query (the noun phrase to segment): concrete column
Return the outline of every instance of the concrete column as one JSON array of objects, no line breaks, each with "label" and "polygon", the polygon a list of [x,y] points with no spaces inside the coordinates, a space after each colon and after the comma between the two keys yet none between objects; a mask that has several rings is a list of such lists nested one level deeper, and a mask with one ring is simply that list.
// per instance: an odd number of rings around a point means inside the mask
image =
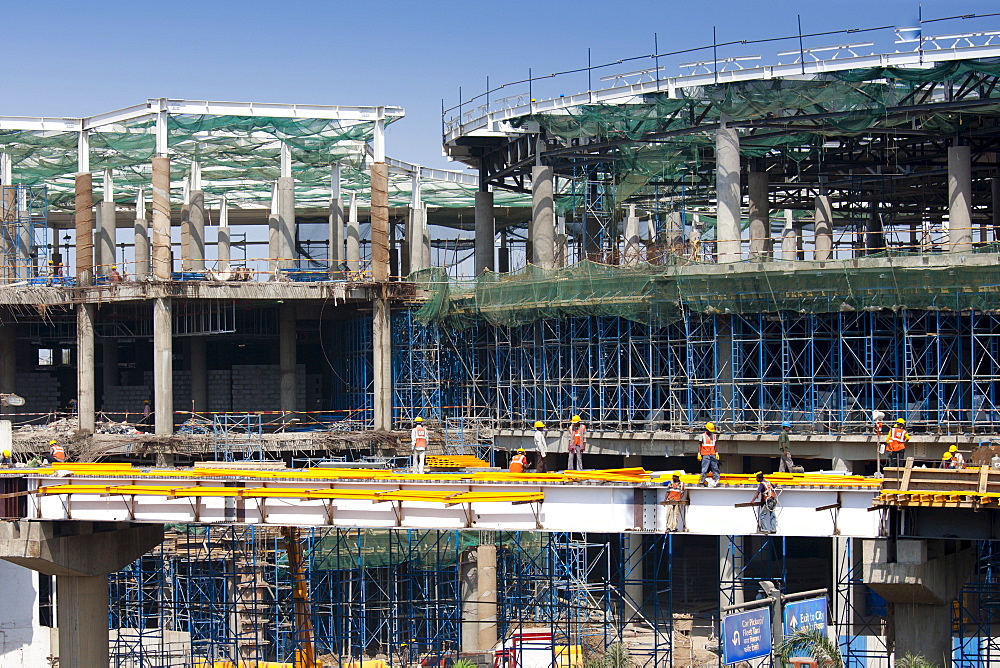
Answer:
[{"label": "concrete column", "polygon": [[272,187],[272,194],[271,203],[268,220],[268,271],[275,277],[278,267],[278,259],[281,253],[280,242],[280,206],[277,183],[276,181]]},{"label": "concrete column", "polygon": [[755,258],[772,255],[772,243],[769,218],[770,208],[767,172],[751,171],[748,175],[749,215],[750,257]]},{"label": "concrete column", "polygon": [[532,220],[530,226],[530,236],[532,247],[532,263],[541,268],[546,269],[554,268],[554,238],[555,234],[554,223],[554,169],[550,166],[537,165],[532,168]]},{"label": "concrete column", "polygon": [[118,345],[116,339],[102,338],[102,356],[103,362],[102,367],[103,389],[105,396],[107,395],[109,388],[115,387],[119,384],[118,367]]},{"label": "concrete column", "polygon": [[280,410],[287,412],[297,411],[296,402],[297,385],[296,372],[296,316],[294,304],[282,303],[279,310],[279,364],[280,386]]},{"label": "concrete column", "polygon": [[331,272],[339,272],[341,264],[344,260],[344,212],[342,200],[339,196],[330,200],[328,219],[328,254]]},{"label": "concrete column", "polygon": [[191,388],[192,410],[196,412],[204,412],[208,410],[207,354],[207,337],[197,336],[189,338],[189,368],[191,380]]},{"label": "concrete column", "polygon": [[[96,207],[94,221],[94,275],[100,277],[107,276],[109,272],[109,263],[106,258],[104,253],[105,245],[103,241],[104,227],[104,210],[103,203],[99,203]],[[20,268],[20,257],[18,263]]]},{"label": "concrete column", "polygon": [[478,594],[478,644],[480,649],[486,649],[494,647],[497,642],[497,580],[496,568],[497,558],[496,546],[492,544],[480,544],[477,548]]},{"label": "concrete column", "polygon": [[[116,262],[115,244],[116,240],[116,210],[114,202],[105,200],[99,205],[98,218],[100,226],[94,241],[99,244],[99,260],[94,263],[98,265],[97,270],[98,275],[110,275],[111,268]],[[105,197],[109,196],[105,192]]]},{"label": "concrete column", "polygon": [[278,179],[279,219],[279,243],[278,247],[280,251],[279,268],[284,269],[294,268],[296,255],[295,244],[295,228],[296,230],[294,179],[290,176],[285,176]]},{"label": "concrete column", "polygon": [[136,215],[134,227],[134,253],[135,257],[134,276],[136,280],[145,280],[150,274],[150,255],[148,223],[144,190],[140,189],[137,195]]},{"label": "concrete column", "polygon": [[794,225],[794,212],[790,209],[785,209],[784,214],[785,218],[782,233],[781,247],[782,251],[782,260],[794,260],[798,259],[798,233]]},{"label": "concrete column", "polygon": [[357,197],[356,193],[352,193],[351,195],[348,219],[346,230],[346,259],[348,267],[351,271],[358,271],[360,268],[360,226],[358,214]]},{"label": "concrete column", "polygon": [[741,202],[740,181],[740,140],[736,130],[725,125],[730,119],[724,115],[720,119],[720,127],[716,132],[716,178],[717,200],[717,225],[716,230],[718,262],[734,262],[741,260],[740,206]]},{"label": "concrete column", "polygon": [[468,548],[461,554],[460,567],[461,632],[460,644],[461,642],[460,653],[479,652],[478,637],[478,568],[475,548]]},{"label": "concrete column", "polygon": [[94,386],[96,374],[95,355],[95,317],[96,305],[92,303],[77,304],[77,405],[79,420],[79,430],[81,434],[93,434],[95,427],[95,390]]},{"label": "concrete column", "polygon": [[173,414],[174,410],[172,378],[173,372],[172,302],[171,298],[160,297],[154,300],[153,309],[153,366],[155,435],[166,436],[173,434]]},{"label": "concrete column", "polygon": [[814,260],[824,261],[832,259],[833,237],[833,220],[832,207],[829,196],[821,195],[815,198],[815,206],[814,229],[815,241]]},{"label": "concrete column", "polygon": [[684,227],[681,211],[672,211],[667,214],[666,241],[668,248],[671,252],[678,252],[682,250],[684,239]]},{"label": "concrete column", "polygon": [[205,202],[204,193],[201,189],[191,191],[188,213],[188,231],[189,247],[185,255],[189,269],[196,272],[205,272]]},{"label": "concrete column", "polygon": [[389,277],[389,262],[390,256],[388,198],[388,168],[385,162],[376,162],[371,165],[371,249],[372,277],[374,281],[379,282],[387,281]]},{"label": "concrete column", "polygon": [[427,223],[427,208],[423,206],[410,208],[410,220],[408,245],[409,255],[409,269],[411,273],[425,269],[430,268],[430,241]]},{"label": "concrete column", "polygon": [[1000,177],[995,176],[990,179],[991,185],[991,201],[992,223],[992,241],[1000,241]]},{"label": "concrete column", "polygon": [[107,620],[109,601],[108,578],[107,574],[86,577],[56,576],[57,612],[57,625],[59,632],[59,666],[67,668],[89,668],[107,665],[109,660],[109,631]]},{"label": "concrete column", "polygon": [[153,234],[153,247],[152,256],[153,274],[156,280],[170,280],[172,269],[170,227],[170,159],[165,157],[153,157],[152,162],[153,169],[152,182]]},{"label": "concrete column", "polygon": [[[76,255],[75,261],[77,285],[92,285],[93,269],[93,208],[92,175],[88,173],[79,173],[75,178],[75,192],[74,207]],[[64,264],[69,264],[67,258]]]},{"label": "concrete column", "polygon": [[971,208],[972,204],[971,161],[971,152],[969,146],[950,146],[948,150],[948,178],[950,250],[965,251],[972,249],[972,231]]},{"label": "concrete column", "polygon": [[218,269],[223,275],[227,277],[231,267],[231,241],[230,230],[228,222],[228,205],[225,195],[220,200],[219,221],[219,225],[217,233],[217,245]]},{"label": "concrete column", "polygon": [[[886,247],[881,216],[874,203],[873,203],[868,216],[865,233],[864,244],[866,253],[876,253],[885,250]],[[913,243],[915,251],[918,243]]]},{"label": "concrete column", "polygon": [[494,196],[492,192],[480,190],[475,193],[475,275],[479,275],[485,270],[493,271],[496,267],[494,258],[495,252],[495,223],[493,207],[494,203]]},{"label": "concrete column", "polygon": [[392,384],[391,361],[391,317],[388,299],[380,294],[373,301],[373,405],[374,411],[373,420],[375,429],[389,431],[392,427]]},{"label": "concrete column", "polygon": [[624,232],[624,250],[622,264],[627,265],[635,265],[639,263],[641,255],[641,242],[639,233],[640,227],[640,222],[635,210],[635,205],[630,205],[628,214],[625,221]]},{"label": "concrete column", "polygon": [[[0,324],[0,393],[17,393],[16,380],[17,352],[16,347],[16,325],[12,322]],[[14,407],[0,405],[0,413],[8,413],[17,412]]]},{"label": "concrete column", "polygon": [[566,230],[566,216],[556,216],[556,222],[554,264],[555,268],[563,268],[567,266],[569,254],[568,241],[568,236]]}]

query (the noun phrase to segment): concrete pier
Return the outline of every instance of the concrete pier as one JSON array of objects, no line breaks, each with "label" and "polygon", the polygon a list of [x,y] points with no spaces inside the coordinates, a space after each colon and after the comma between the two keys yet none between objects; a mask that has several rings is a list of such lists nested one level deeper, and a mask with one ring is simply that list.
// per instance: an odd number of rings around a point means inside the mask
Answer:
[{"label": "concrete pier", "polygon": [[749,252],[751,258],[758,258],[771,255],[773,246],[770,234],[770,223],[769,219],[770,209],[768,181],[768,176],[766,172],[752,171],[748,173],[749,217],[749,231],[750,241]]},{"label": "concrete pier", "polygon": [[831,202],[829,196],[821,195],[815,198],[814,234],[815,238],[814,260],[823,261],[832,259],[833,253],[833,218]]},{"label": "concrete pier", "polygon": [[[116,212],[115,203],[106,199],[98,205],[97,218],[97,224],[95,228],[95,262],[97,275],[106,276],[110,274],[112,266],[116,264],[115,242],[116,238]],[[105,198],[109,197],[105,188]]]},{"label": "concrete pier", "polygon": [[173,389],[172,378],[173,374],[172,305],[171,298],[160,297],[155,299],[153,305],[153,351],[154,409],[155,435],[166,436],[173,434]]},{"label": "concrete pier", "polygon": [[296,373],[296,316],[294,304],[282,303],[279,308],[279,355],[280,409],[285,412],[293,412],[297,410],[296,401],[296,390],[297,386]]},{"label": "concrete pier", "polygon": [[551,166],[537,165],[532,168],[532,219],[529,232],[532,249],[532,263],[541,268],[550,269],[555,267],[554,260],[554,243],[555,239],[554,216],[554,171]]},{"label": "concrete pier", "polygon": [[478,643],[479,649],[484,651],[493,648],[498,641],[497,578],[497,550],[495,544],[480,544],[477,548],[477,593]]},{"label": "concrete pier", "polygon": [[188,228],[189,246],[186,255],[188,268],[192,271],[201,272],[205,271],[205,199],[203,190],[191,190],[188,214]]},{"label": "concrete pier", "polygon": [[152,162],[153,169],[152,182],[153,233],[153,247],[152,256],[153,274],[156,280],[169,280],[172,272],[170,205],[170,159],[165,157],[153,157]]},{"label": "concrete pier", "polygon": [[794,214],[791,209],[785,209],[784,214],[785,218],[782,232],[781,245],[781,260],[794,260],[798,259],[799,239],[801,232],[795,225]]},{"label": "concrete pier", "polygon": [[95,353],[95,319],[96,305],[92,303],[77,304],[77,407],[79,419],[79,430],[81,434],[93,434],[95,429],[95,380],[96,376]]},{"label": "concrete pier", "polygon": [[388,168],[385,162],[376,162],[371,165],[371,256],[372,278],[375,282],[389,281],[389,265],[390,253],[389,230],[388,195]]},{"label": "concrete pier", "polygon": [[625,220],[624,233],[624,252],[622,260],[622,264],[629,265],[634,265],[639,263],[641,256],[640,221],[636,213],[634,205],[630,205],[628,214]]},{"label": "concrete pier", "polygon": [[279,260],[278,265],[280,269],[289,269],[295,266],[296,251],[295,246],[295,232],[296,228],[294,179],[290,176],[284,176],[278,179],[278,202],[279,206],[278,243]]},{"label": "concrete pier", "polygon": [[360,270],[360,226],[358,214],[357,194],[352,192],[351,196],[346,231],[346,260],[348,267],[351,271],[356,271]]},{"label": "concrete pier", "polygon": [[427,209],[424,205],[410,208],[410,217],[408,246],[409,258],[409,272],[421,271],[430,267],[431,253],[429,230],[427,223]]},{"label": "concrete pier", "polygon": [[341,264],[344,260],[344,227],[345,221],[343,203],[339,195],[330,199],[328,218],[328,252],[330,271],[339,273]]},{"label": "concrete pier", "polygon": [[947,153],[948,175],[949,218],[948,225],[950,240],[948,250],[961,251],[972,250],[972,222],[971,217],[972,195],[971,170],[971,151],[969,146],[950,146]]},{"label": "concrete pier", "polygon": [[723,115],[720,120],[720,126],[716,133],[716,178],[717,212],[717,258],[719,262],[734,262],[741,260],[740,206],[741,202],[740,185],[740,142],[737,130],[726,126],[729,117]]},{"label": "concrete pier", "polygon": [[495,260],[495,241],[494,196],[492,192],[480,190],[475,193],[475,275],[479,275],[485,270],[493,271],[496,267]]},{"label": "concrete pier", "polygon": [[223,275],[227,275],[231,267],[231,241],[230,230],[228,222],[228,205],[225,195],[220,200],[219,219],[219,225],[217,233],[217,268]]},{"label": "concrete pier", "polygon": [[92,175],[88,173],[79,173],[75,179],[74,209],[76,256],[76,274],[77,284],[82,286],[91,284],[93,275],[93,208]]},{"label": "concrete pier", "polygon": [[149,222],[147,218],[145,195],[144,189],[139,189],[137,195],[136,214],[134,226],[134,254],[135,262],[133,270],[133,274],[136,280],[144,280],[149,276],[150,268]]},{"label": "concrete pier", "polygon": [[392,430],[392,419],[391,318],[389,300],[380,294],[373,301],[373,380],[374,410],[373,421],[375,430]]}]

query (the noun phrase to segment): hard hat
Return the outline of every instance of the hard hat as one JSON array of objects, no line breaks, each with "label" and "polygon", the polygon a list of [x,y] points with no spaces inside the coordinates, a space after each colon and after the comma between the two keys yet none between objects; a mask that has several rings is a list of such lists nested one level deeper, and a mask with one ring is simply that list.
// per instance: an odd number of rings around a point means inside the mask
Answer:
[{"label": "hard hat", "polygon": [[949,448],[949,452],[954,452],[958,450],[957,445],[951,445]]},{"label": "hard hat", "polygon": [[901,418],[899,418],[896,420],[896,424],[898,424],[902,425],[906,423],[905,419]]},{"label": "hard hat", "polygon": [[790,428],[792,427],[791,423],[787,421],[783,421],[781,424],[781,427],[786,428]]},{"label": "hard hat", "polygon": [[49,445],[53,445],[57,444],[57,441],[55,440],[50,440],[49,443]]},{"label": "hard hat", "polygon": [[710,432],[715,432],[716,428],[713,422],[708,422],[706,423],[705,424],[705,429]]},{"label": "hard hat", "polygon": [[423,422],[422,417],[419,417],[419,416],[414,419],[414,422]]},{"label": "hard hat", "polygon": [[875,410],[877,411],[872,411],[872,417],[873,421],[879,421],[883,420],[885,416],[884,412]]},{"label": "hard hat", "polygon": [[581,419],[580,415],[573,415],[571,419],[572,424],[573,423],[577,423],[581,421]]},{"label": "hard hat", "polygon": [[680,477],[682,474],[682,472],[678,470],[673,472],[673,476],[675,476]]},{"label": "hard hat", "polygon": [[537,428],[544,428],[545,426],[543,422],[541,421],[537,421],[534,423],[534,427]]},{"label": "hard hat", "polygon": [[11,455],[11,451],[9,450],[4,450],[3,452],[3,456],[6,457],[10,457]]},{"label": "hard hat", "polygon": [[524,452],[526,451],[522,448],[518,448],[517,452]]},{"label": "hard hat", "polygon": [[951,459],[951,452],[949,451],[950,452],[945,452],[942,456],[942,460],[947,460]]}]

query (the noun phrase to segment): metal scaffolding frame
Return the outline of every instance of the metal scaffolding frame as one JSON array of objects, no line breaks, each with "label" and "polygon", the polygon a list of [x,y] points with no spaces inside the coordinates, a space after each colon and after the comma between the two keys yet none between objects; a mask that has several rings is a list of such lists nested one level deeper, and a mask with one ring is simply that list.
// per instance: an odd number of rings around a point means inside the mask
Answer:
[{"label": "metal scaffolding frame", "polygon": [[0,257],[0,264],[3,268],[3,282],[27,281],[46,282],[54,280],[53,267],[47,266],[50,250],[48,235],[48,200],[47,187],[43,185],[33,186],[18,184],[0,186]]}]

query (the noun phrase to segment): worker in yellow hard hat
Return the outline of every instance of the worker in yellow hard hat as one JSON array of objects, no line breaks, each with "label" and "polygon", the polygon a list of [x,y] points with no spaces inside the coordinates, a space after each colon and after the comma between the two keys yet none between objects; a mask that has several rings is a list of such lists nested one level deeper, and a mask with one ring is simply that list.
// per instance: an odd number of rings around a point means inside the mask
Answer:
[{"label": "worker in yellow hard hat", "polygon": [[2,452],[2,457],[0,457],[0,467],[5,468],[10,468],[12,465],[12,452],[8,449],[4,449]]},{"label": "worker in yellow hard hat", "polygon": [[514,456],[510,461],[509,468],[509,472],[514,473],[523,473],[527,466],[527,460],[524,448],[519,448]]},{"label": "worker in yellow hard hat", "polygon": [[705,483],[706,474],[709,470],[713,471],[717,478],[719,474],[718,457],[716,446],[717,435],[716,434],[716,427],[713,422],[706,422],[704,431],[700,438],[698,457],[701,462],[701,476],[699,482],[701,486]]},{"label": "worker in yellow hard hat", "polygon": [[56,440],[50,440],[49,443],[50,452],[41,458],[49,464],[66,462],[67,457],[65,450]]},{"label": "worker in yellow hard hat", "polygon": [[965,465],[964,457],[961,452],[959,452],[956,444],[949,447],[948,455],[950,459],[950,468],[957,469],[964,469]]},{"label": "worker in yellow hard hat", "polygon": [[543,473],[547,472],[547,464],[546,460],[547,454],[547,443],[544,432],[545,428],[545,424],[541,421],[536,421],[534,424],[535,430],[533,438],[536,450],[535,471],[539,473]]},{"label": "worker in yellow hard hat", "polygon": [[668,491],[667,500],[667,514],[666,525],[667,531],[676,531],[681,528],[681,510],[685,488],[681,478],[681,471],[675,471],[671,478],[671,482],[667,484]]},{"label": "worker in yellow hard hat", "polygon": [[898,418],[892,429],[890,429],[885,442],[887,454],[887,466],[894,467],[899,467],[905,459],[903,455],[907,443],[910,439],[910,435],[905,427],[906,421],[902,418]]},{"label": "worker in yellow hard hat", "polygon": [[569,441],[568,447],[569,455],[569,460],[567,468],[570,470],[583,470],[582,455],[586,446],[586,427],[580,415],[573,415],[571,419],[571,424],[568,431]]}]

